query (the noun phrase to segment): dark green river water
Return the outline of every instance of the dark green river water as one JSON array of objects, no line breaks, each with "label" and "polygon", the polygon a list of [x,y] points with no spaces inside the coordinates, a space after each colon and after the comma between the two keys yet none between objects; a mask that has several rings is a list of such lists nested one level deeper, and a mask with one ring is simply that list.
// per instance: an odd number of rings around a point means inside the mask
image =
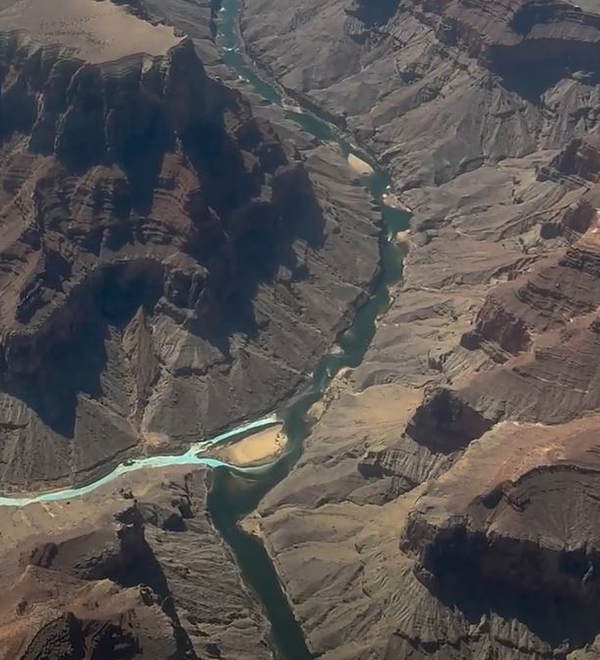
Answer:
[{"label": "dark green river water", "polygon": [[[273,646],[281,660],[306,660],[313,657],[308,650],[300,627],[294,617],[268,554],[258,540],[242,531],[237,523],[240,518],[256,508],[261,498],[276,484],[284,478],[302,453],[303,442],[311,431],[305,414],[321,398],[331,380],[344,367],[356,367],[361,363],[373,337],[377,317],[385,312],[390,302],[388,286],[401,278],[403,249],[389,239],[398,231],[408,228],[408,214],[383,205],[382,198],[389,184],[389,178],[371,159],[367,158],[375,168],[374,174],[364,180],[364,185],[383,212],[384,226],[380,243],[382,272],[370,298],[357,312],[351,327],[337,339],[341,351],[323,356],[306,386],[279,411],[289,442],[288,452],[276,465],[252,477],[222,467],[213,470],[209,509],[215,525],[233,551],[245,581],[255,593],[271,621]],[[264,79],[244,59],[238,27],[240,0],[223,0],[220,15],[217,38],[225,63],[242,77],[268,102],[286,107],[284,94]],[[286,110],[286,115],[319,140],[337,143],[345,155],[355,150],[337,130],[311,113]]]}]

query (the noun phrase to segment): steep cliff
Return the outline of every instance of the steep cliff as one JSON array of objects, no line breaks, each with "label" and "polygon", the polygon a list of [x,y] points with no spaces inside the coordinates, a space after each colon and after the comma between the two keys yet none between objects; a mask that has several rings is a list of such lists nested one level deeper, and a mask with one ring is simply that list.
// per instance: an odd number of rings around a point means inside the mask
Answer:
[{"label": "steep cliff", "polygon": [[[0,218],[0,289],[3,303],[0,325],[0,449],[3,484],[27,485],[87,478],[122,453],[171,449],[206,436],[241,419],[272,409],[299,382],[345,324],[378,268],[376,217],[366,198],[334,203],[351,188],[351,180],[337,158],[308,148],[302,152],[253,112],[240,94],[209,78],[190,39],[176,35],[172,27],[148,22],[146,6],[90,0],[62,0],[57,4],[31,1],[0,3]],[[357,256],[357,269],[345,262],[349,245]]]},{"label": "steep cliff", "polygon": [[402,283],[392,287],[392,305],[380,320],[362,365],[339,378],[321,410],[301,462],[261,503],[254,525],[270,551],[313,653],[325,658],[541,659],[598,657],[598,542],[595,531],[597,514],[598,316],[598,48],[600,41],[600,8],[596,2],[339,1],[290,3],[289,13],[262,0],[246,0],[242,25],[248,53],[287,88],[348,129],[391,170],[395,192],[414,210]]}]

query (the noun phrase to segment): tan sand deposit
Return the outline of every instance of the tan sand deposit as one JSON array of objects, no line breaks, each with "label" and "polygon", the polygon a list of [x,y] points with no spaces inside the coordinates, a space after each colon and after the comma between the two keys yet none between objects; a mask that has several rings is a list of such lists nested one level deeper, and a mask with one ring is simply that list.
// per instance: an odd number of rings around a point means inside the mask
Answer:
[{"label": "tan sand deposit", "polygon": [[278,424],[260,431],[221,449],[217,454],[220,459],[224,461],[241,467],[256,464],[266,463],[278,457],[284,450],[287,443],[287,439],[284,433],[282,424]]},{"label": "tan sand deposit", "polygon": [[45,44],[63,44],[72,49],[73,55],[92,63],[108,62],[139,53],[145,53],[152,56],[164,55],[171,48],[182,40],[174,35],[173,28],[161,25],[155,26],[128,13],[125,9],[114,4],[109,0],[0,0],[0,31],[24,30],[35,40]]},{"label": "tan sand deposit", "polygon": [[371,165],[354,154],[350,153],[347,158],[348,165],[357,173],[363,175],[371,175],[374,171]]}]

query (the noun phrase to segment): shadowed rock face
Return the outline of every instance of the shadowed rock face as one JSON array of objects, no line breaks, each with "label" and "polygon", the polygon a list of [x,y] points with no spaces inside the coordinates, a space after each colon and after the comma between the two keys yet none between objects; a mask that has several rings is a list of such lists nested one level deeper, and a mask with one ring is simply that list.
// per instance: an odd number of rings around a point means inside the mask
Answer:
[{"label": "shadowed rock face", "polygon": [[398,8],[399,0],[377,0],[370,2],[363,0],[356,0],[345,10],[350,16],[354,16],[367,25],[371,25],[384,24],[388,20],[394,16]]},{"label": "shadowed rock face", "polygon": [[139,657],[190,660],[196,656],[173,608],[164,574],[145,539],[142,518],[134,505],[122,510],[114,521],[105,521],[88,534],[41,544],[24,553],[12,576],[3,575],[6,597],[0,612],[1,658],[8,660],[70,659],[75,660],[111,658],[127,660]]},{"label": "shadowed rock face", "polygon": [[[381,319],[362,365],[336,381],[297,467],[261,502],[259,525],[314,654],[325,657],[458,660],[592,659],[600,656],[599,596],[598,481],[599,341],[599,166],[598,131],[600,5],[594,1],[568,2],[407,1],[371,4],[341,0],[279,4],[276,12],[266,0],[247,0],[242,26],[251,54],[286,86],[337,119],[389,166],[397,193],[414,211],[402,284],[392,288],[392,306]],[[328,47],[306,48],[308,35]]]},{"label": "shadowed rock face", "polygon": [[471,408],[454,393],[443,389],[439,389],[428,393],[407,426],[406,432],[417,443],[425,446],[435,452],[446,454],[451,454],[465,447],[473,440],[479,438],[494,425],[494,421],[487,419],[477,411]]},{"label": "shadowed rock face", "polygon": [[2,546],[4,598],[0,607],[0,659],[7,660],[196,660],[209,657],[229,657],[268,660],[273,658],[267,639],[267,623],[262,612],[244,588],[229,551],[221,544],[206,510],[206,471],[202,470],[152,470],[117,483],[86,498],[84,516],[74,510],[80,503],[29,507],[24,514],[33,533],[29,539],[18,529],[22,542],[10,541],[8,511],[4,509]]},{"label": "shadowed rock face", "polygon": [[[23,485],[78,476],[96,469],[119,454],[142,446],[157,449],[198,439],[238,420],[271,409],[306,373],[307,367],[334,338],[378,267],[373,212],[351,219],[357,246],[364,236],[365,268],[358,273],[342,266],[348,237],[344,230],[332,232],[334,221],[320,196],[323,177],[315,184],[307,158],[265,120],[256,118],[239,93],[209,79],[190,39],[175,37],[172,28],[148,23],[144,12],[127,13],[121,5],[89,0],[62,0],[48,16],[30,0],[17,13],[13,3],[0,4],[0,216],[2,223],[0,289],[2,297],[0,331],[0,449],[3,481]],[[339,188],[343,169],[334,165],[330,170]],[[18,30],[4,30],[11,20],[18,23]],[[52,30],[62,20],[69,29]],[[90,24],[89,34],[76,26]],[[319,272],[318,288],[310,280]]]},{"label": "shadowed rock face", "polygon": [[[600,632],[597,621],[586,613],[598,607],[600,588],[598,577],[600,554],[595,522],[598,516],[596,492],[599,487],[596,448],[595,417],[558,427],[505,425],[489,434],[486,442],[470,447],[459,461],[426,490],[410,515],[401,537],[401,548],[417,557],[416,574],[444,603],[457,605],[470,619],[478,621],[484,613],[493,611],[523,622],[544,641],[558,648],[565,639],[575,648],[589,642]],[[509,462],[501,458],[508,447],[513,459]]]}]

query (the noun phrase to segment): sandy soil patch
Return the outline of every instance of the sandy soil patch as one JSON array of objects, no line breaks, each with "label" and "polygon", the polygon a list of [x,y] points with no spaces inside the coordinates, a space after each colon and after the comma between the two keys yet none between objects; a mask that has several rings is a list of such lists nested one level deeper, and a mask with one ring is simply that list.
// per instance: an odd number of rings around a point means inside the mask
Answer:
[{"label": "sandy soil patch", "polygon": [[357,173],[363,175],[370,175],[375,171],[371,165],[354,154],[349,154],[347,158],[348,165]]},{"label": "sandy soil patch", "polygon": [[410,208],[394,193],[387,193],[383,195],[383,203],[387,206],[408,212],[412,212]]},{"label": "sandy soil patch", "polygon": [[258,432],[230,445],[224,447],[217,451],[217,457],[225,462],[242,467],[257,464],[266,463],[278,457],[285,449],[287,441],[282,424],[278,424]]},{"label": "sandy soil patch", "polygon": [[122,8],[107,0],[0,0],[0,30],[23,30],[32,36],[35,40],[45,44],[61,44],[73,49],[73,54],[91,63],[108,62],[139,53],[145,53],[152,56],[164,55],[182,40],[174,35],[173,28],[162,25],[155,26],[130,14]]},{"label": "sandy soil patch", "polygon": [[410,237],[410,230],[406,230],[402,231],[398,231],[395,236],[395,241],[399,244],[403,245],[407,245],[409,243]]}]

